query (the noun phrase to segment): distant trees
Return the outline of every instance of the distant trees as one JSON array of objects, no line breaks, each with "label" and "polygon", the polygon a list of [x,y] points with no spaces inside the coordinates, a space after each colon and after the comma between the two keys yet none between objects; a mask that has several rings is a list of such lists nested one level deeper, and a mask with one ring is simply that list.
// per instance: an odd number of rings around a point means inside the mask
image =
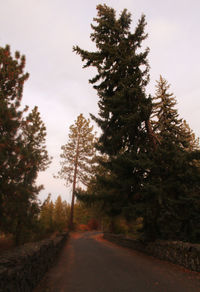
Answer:
[{"label": "distant trees", "polygon": [[70,215],[70,206],[66,201],[62,201],[61,196],[58,196],[54,204],[52,200],[51,199],[51,195],[49,194],[47,198],[44,202],[41,207],[39,218],[39,224],[41,231],[45,234],[49,234],[55,232],[60,232],[68,228],[68,223]]},{"label": "distant trees", "polygon": [[54,205],[51,199],[51,195],[49,194],[47,198],[43,203],[40,209],[39,221],[39,225],[42,232],[51,233],[54,231]]},{"label": "distant trees", "polygon": [[62,151],[61,156],[61,168],[58,173],[58,177],[65,179],[67,185],[72,183],[72,196],[71,209],[70,222],[69,224],[71,229],[73,226],[73,215],[76,186],[77,181],[81,182],[83,185],[87,185],[93,173],[92,166],[94,163],[95,150],[94,146],[95,140],[95,136],[92,132],[93,128],[90,124],[90,120],[84,118],[83,114],[80,114],[74,124],[70,126],[69,138],[67,143],[61,147]]},{"label": "distant trees", "polygon": [[70,211],[69,206],[70,205],[65,202],[66,201],[62,202],[61,196],[58,196],[55,202],[54,207],[54,220],[55,228],[57,231],[61,231],[65,228],[67,227],[67,223],[69,218]]},{"label": "distant trees", "polygon": [[[71,207],[70,204],[65,201],[62,201],[60,194],[56,199],[54,203],[51,199],[51,195],[50,193],[43,203],[40,209],[38,224],[39,230],[42,237],[52,234],[55,232],[61,232],[69,228],[70,211]],[[78,230],[83,226],[86,230],[93,229],[97,229],[99,221],[94,209],[86,207],[83,203],[78,202],[74,204],[74,216],[73,221],[74,227]]]},{"label": "distant trees", "polygon": [[25,56],[21,56],[19,52],[15,52],[15,58],[11,57],[10,46],[4,48],[0,48],[0,227],[1,231],[11,233],[15,236],[16,245],[20,243],[25,235],[30,229],[37,217],[39,210],[36,197],[41,187],[36,187],[36,179],[39,171],[46,169],[50,161],[47,153],[45,149],[45,135],[46,137],[45,127],[36,108],[26,117],[24,115],[28,108],[21,109],[21,102],[24,82],[28,79],[28,73],[24,73],[25,61]]}]

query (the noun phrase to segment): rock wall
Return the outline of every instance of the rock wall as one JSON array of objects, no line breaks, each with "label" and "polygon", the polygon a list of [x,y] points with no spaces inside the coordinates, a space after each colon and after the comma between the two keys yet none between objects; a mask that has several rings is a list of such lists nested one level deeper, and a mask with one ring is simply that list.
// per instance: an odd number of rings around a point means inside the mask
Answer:
[{"label": "rock wall", "polygon": [[53,263],[57,256],[61,248],[65,242],[68,236],[67,232],[62,234],[53,239],[48,239],[33,243],[28,243],[15,249],[11,251],[6,252],[0,255],[0,292],[28,292],[33,290],[44,274],[49,268]]},{"label": "rock wall", "polygon": [[200,244],[193,244],[184,242],[176,241],[157,241],[149,243],[146,243],[130,239],[131,238],[124,238],[123,236],[106,233],[104,233],[104,238],[119,245],[143,252],[149,255],[152,255],[162,260],[170,261],[171,262],[183,266],[188,269],[195,271],[200,272]]}]

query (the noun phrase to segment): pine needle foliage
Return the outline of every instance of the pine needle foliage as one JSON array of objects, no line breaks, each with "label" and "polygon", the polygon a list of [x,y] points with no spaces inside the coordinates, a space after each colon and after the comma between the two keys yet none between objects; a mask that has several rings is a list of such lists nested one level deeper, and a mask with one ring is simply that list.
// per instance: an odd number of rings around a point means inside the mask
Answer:
[{"label": "pine needle foliage", "polygon": [[83,115],[84,114],[80,114],[74,124],[70,126],[69,138],[67,143],[61,147],[62,151],[61,156],[61,168],[58,173],[58,177],[65,180],[66,184],[72,184],[72,197],[70,225],[72,229],[73,221],[73,217],[74,199],[76,188],[77,182],[79,182],[83,185],[87,185],[93,174],[93,167],[92,167],[95,162],[94,158],[95,156],[95,149],[94,145],[96,140],[95,135],[92,131],[93,131],[93,126],[90,126],[90,119],[85,119]]},{"label": "pine needle foliage", "polygon": [[92,67],[96,68],[96,75],[89,80],[97,92],[99,99],[98,103],[99,109],[98,117],[91,114],[92,118],[103,131],[96,146],[103,156],[99,160],[99,168],[89,187],[86,192],[80,192],[77,197],[88,204],[98,202],[104,211],[110,218],[112,228],[115,217],[122,216],[128,221],[143,217],[143,231],[144,239],[153,240],[157,238],[170,239],[178,239],[196,241],[200,240],[198,228],[193,228],[194,224],[199,225],[199,184],[200,180],[199,163],[200,154],[198,140],[187,124],[179,116],[176,106],[176,99],[169,91],[169,86],[166,80],[161,77],[157,84],[155,100],[146,94],[146,87],[149,81],[149,65],[147,60],[149,49],[142,50],[142,43],[147,37],[145,30],[146,21],[143,14],[139,20],[132,34],[131,29],[131,16],[125,8],[117,19],[115,10],[105,5],[97,5],[97,16],[94,20],[95,24],[91,24],[92,32],[90,36],[96,46],[96,50],[91,52],[76,46],[72,49],[81,57],[84,64],[83,68]]},{"label": "pine needle foliage", "polygon": [[149,182],[146,186],[148,195],[147,198],[151,204],[150,212],[146,216],[145,222],[152,234],[154,232],[156,237],[167,239],[174,239],[196,241],[200,239],[198,229],[194,226],[199,226],[199,216],[197,210],[200,205],[200,199],[199,194],[200,186],[199,182],[200,176],[199,160],[200,156],[198,141],[186,122],[179,118],[178,112],[176,108],[176,100],[173,94],[168,91],[170,87],[165,79],[161,75],[157,85],[155,100],[153,111],[153,127],[155,132],[159,138],[160,143],[153,158],[154,163],[150,173]]},{"label": "pine needle foliage", "polygon": [[131,20],[131,15],[125,9],[117,20],[115,10],[105,5],[97,5],[98,14],[94,20],[98,25],[91,25],[93,32],[91,35],[91,39],[97,47],[97,51],[93,52],[89,52],[81,49],[77,45],[73,48],[76,53],[80,55],[82,59],[85,63],[83,67],[94,67],[98,70],[96,76],[89,81],[97,91],[99,98],[99,117],[92,116],[102,130],[102,134],[99,141],[99,147],[102,152],[111,155],[116,155],[120,151],[130,151],[137,142],[137,138],[142,136],[146,130],[143,122],[147,121],[149,117],[151,108],[151,103],[150,99],[146,97],[145,88],[149,80],[149,67],[147,57],[149,51],[148,47],[145,51],[141,50],[142,41],[146,39],[147,35],[144,30],[146,24],[144,15],[140,18],[133,34],[130,30]]},{"label": "pine needle foliage", "polygon": [[99,187],[96,193],[96,200],[101,200],[104,208],[110,217],[116,216],[122,213],[128,218],[135,216],[136,201],[139,199],[143,186],[143,182],[148,164],[148,160],[146,156],[147,150],[150,146],[149,119],[151,112],[151,98],[146,95],[145,88],[149,81],[149,66],[147,58],[150,49],[142,50],[142,42],[148,37],[144,30],[146,24],[145,17],[143,14],[137,24],[133,33],[131,31],[131,15],[125,8],[117,19],[115,9],[102,5],[97,5],[97,16],[94,20],[96,24],[92,24],[91,40],[95,43],[97,50],[94,52],[89,52],[77,46],[74,47],[74,51],[80,55],[84,64],[84,68],[89,67],[93,67],[97,69],[97,74],[89,81],[97,92],[99,99],[99,117],[91,116],[101,129],[102,133],[98,142],[97,148],[103,155],[107,155],[107,161],[99,161],[105,170],[103,175],[96,175],[96,182]]},{"label": "pine needle foliage", "polygon": [[95,140],[95,136],[93,132],[93,126],[90,126],[90,120],[84,118],[83,114],[80,114],[74,124],[70,126],[69,130],[68,141],[66,144],[61,147],[62,152],[60,156],[61,158],[61,168],[58,174],[60,178],[65,179],[67,185],[73,183],[74,179],[74,171],[76,167],[76,179],[84,185],[87,185],[88,181],[89,181],[92,174],[91,171],[91,166],[93,162],[95,151],[94,146]]},{"label": "pine needle foliage", "polygon": [[24,72],[25,64],[26,60],[24,55],[21,56],[19,52],[15,52],[15,57],[12,57],[8,44],[5,48],[0,47],[0,230],[6,233],[10,233],[14,235],[16,244],[18,244],[24,240],[26,235],[33,226],[39,211],[37,200],[37,195],[41,187],[36,186],[36,179],[39,171],[47,168],[49,159],[45,147],[45,136],[44,125],[40,118],[36,108],[25,118],[24,116],[29,107],[21,108],[21,104],[24,82],[28,79],[29,74]]}]

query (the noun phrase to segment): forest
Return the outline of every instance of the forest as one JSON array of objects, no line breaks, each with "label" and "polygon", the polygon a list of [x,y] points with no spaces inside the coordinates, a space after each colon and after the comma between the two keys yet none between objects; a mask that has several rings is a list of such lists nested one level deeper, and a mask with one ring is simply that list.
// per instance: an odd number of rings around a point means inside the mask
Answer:
[{"label": "forest", "polygon": [[[96,47],[96,51],[87,51],[74,44],[73,51],[81,57],[83,68],[96,68],[96,74],[89,81],[98,97],[98,117],[91,113],[88,119],[81,113],[70,127],[67,143],[61,146],[60,169],[54,177],[63,179],[67,185],[72,186],[72,200],[71,205],[59,197],[53,203],[50,193],[44,202],[39,201],[38,196],[43,186],[36,183],[39,172],[47,169],[52,159],[47,152],[46,141],[47,131],[37,106],[30,110],[28,106],[22,107],[23,90],[24,84],[29,79],[29,74],[25,72],[26,58],[17,51],[13,56],[10,46],[0,47],[0,233],[1,237],[11,236],[15,245],[37,240],[65,230],[90,230],[97,229],[121,234],[141,240],[152,241],[159,239],[168,240],[177,240],[196,243],[200,243],[200,151],[199,140],[187,122],[179,114],[175,95],[171,92],[169,82],[162,76],[155,82],[155,95],[151,95],[146,91],[150,80],[150,67],[148,59],[149,48],[143,48],[143,43],[148,36],[145,31],[147,23],[143,14],[132,32],[131,28],[131,15],[125,8],[117,18],[114,8],[98,4],[96,17],[91,25],[92,31],[90,38]],[[90,120],[95,122],[99,129],[99,135],[94,130]]]}]

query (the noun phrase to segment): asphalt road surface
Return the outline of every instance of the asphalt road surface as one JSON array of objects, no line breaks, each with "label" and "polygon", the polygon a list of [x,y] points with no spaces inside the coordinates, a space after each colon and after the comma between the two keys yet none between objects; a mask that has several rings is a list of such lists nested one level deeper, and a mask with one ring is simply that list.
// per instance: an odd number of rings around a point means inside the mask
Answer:
[{"label": "asphalt road surface", "polygon": [[102,234],[98,232],[87,232],[83,233],[76,233],[72,234],[62,251],[56,263],[44,277],[34,292],[200,292],[200,274],[195,272],[191,272],[179,266],[153,258],[142,253],[118,246],[102,239]]}]

